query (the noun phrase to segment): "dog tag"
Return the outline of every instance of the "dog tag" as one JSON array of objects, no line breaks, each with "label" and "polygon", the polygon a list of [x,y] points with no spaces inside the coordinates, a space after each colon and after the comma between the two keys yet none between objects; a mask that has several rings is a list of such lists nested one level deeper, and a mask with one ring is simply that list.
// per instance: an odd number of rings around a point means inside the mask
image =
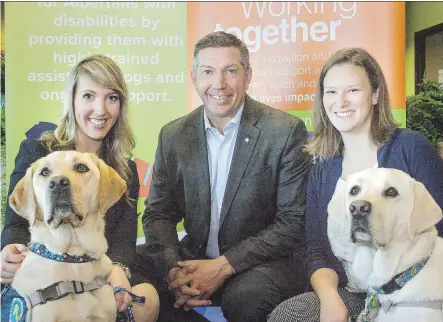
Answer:
[{"label": "dog tag", "polygon": [[364,312],[360,317],[360,321],[363,322],[371,322],[371,320],[369,312]]},{"label": "dog tag", "polygon": [[371,322],[370,315],[370,308],[372,297],[372,295],[368,293],[366,298],[365,301],[365,307],[360,317],[360,321],[363,322]]},{"label": "dog tag", "polygon": [[378,299],[377,294],[375,294],[367,293],[367,295],[365,301],[365,306],[364,310],[360,315],[358,320],[356,321],[363,322],[372,322],[377,314],[379,307],[379,303]]},{"label": "dog tag", "polygon": [[370,307],[375,308],[377,308],[379,305],[378,298],[376,294],[371,294],[370,298],[369,302],[370,300]]}]

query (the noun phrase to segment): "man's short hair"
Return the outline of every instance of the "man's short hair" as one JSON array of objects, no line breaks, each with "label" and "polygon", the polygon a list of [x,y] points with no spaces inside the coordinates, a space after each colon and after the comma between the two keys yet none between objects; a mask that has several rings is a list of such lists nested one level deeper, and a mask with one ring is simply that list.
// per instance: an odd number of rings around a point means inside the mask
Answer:
[{"label": "man's short hair", "polygon": [[246,45],[239,39],[235,35],[222,31],[218,31],[209,34],[200,39],[195,46],[194,50],[193,59],[193,68],[195,72],[198,67],[198,55],[201,50],[207,48],[216,48],[233,47],[239,49],[241,57],[240,60],[241,64],[246,71],[250,68],[249,55],[249,51]]}]

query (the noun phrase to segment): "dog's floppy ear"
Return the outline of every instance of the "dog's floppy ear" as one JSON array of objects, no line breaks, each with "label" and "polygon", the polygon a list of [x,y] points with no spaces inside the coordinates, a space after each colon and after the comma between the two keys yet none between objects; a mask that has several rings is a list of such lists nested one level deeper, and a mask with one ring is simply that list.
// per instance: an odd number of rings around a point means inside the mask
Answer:
[{"label": "dog's floppy ear", "polygon": [[18,182],[13,191],[9,197],[9,205],[16,213],[25,218],[29,221],[31,227],[34,225],[38,209],[37,208],[35,199],[32,178],[33,180],[34,167],[32,166],[27,169],[25,176]]},{"label": "dog's floppy ear", "polygon": [[408,230],[410,239],[414,240],[416,236],[435,225],[442,219],[442,210],[430,194],[422,183],[414,180],[412,184],[413,185],[414,201],[414,205],[411,214],[408,226]]},{"label": "dog's floppy ear", "polygon": [[99,210],[101,215],[104,216],[108,209],[111,207],[121,198],[127,187],[125,182],[115,170],[106,164],[102,159],[96,158],[96,162],[100,172],[100,178],[98,198]]}]

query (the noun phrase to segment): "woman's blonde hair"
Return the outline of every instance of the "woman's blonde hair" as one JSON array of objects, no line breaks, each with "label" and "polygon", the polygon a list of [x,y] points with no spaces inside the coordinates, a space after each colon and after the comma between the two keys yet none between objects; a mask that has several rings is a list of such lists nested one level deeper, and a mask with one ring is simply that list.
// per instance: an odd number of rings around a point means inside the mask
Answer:
[{"label": "woman's blonde hair", "polygon": [[399,126],[393,119],[392,114],[387,83],[381,68],[375,59],[366,51],[360,48],[346,48],[338,51],[331,56],[322,68],[317,89],[315,100],[312,111],[313,135],[307,144],[306,149],[309,153],[324,157],[339,155],[343,153],[343,142],[339,131],[331,123],[327,115],[323,104],[324,84],[324,79],[329,70],[334,66],[340,64],[350,64],[361,67],[365,70],[367,76],[372,89],[375,92],[378,88],[378,101],[373,108],[370,131],[374,144],[381,146],[388,140],[393,130]]},{"label": "woman's blonde hair", "polygon": [[75,117],[75,109],[74,102],[79,76],[87,76],[95,83],[103,87],[114,91],[119,95],[120,103],[120,114],[112,128],[102,141],[98,155],[101,158],[119,174],[126,182],[130,182],[132,174],[127,162],[135,145],[135,139],[128,120],[128,92],[124,77],[118,65],[110,58],[103,55],[94,55],[85,58],[78,62],[72,69],[66,85],[66,98],[64,104],[64,110],[59,124],[54,132],[46,132],[41,135],[40,140],[44,141],[50,151],[75,149],[75,144],[77,133],[77,123]]}]

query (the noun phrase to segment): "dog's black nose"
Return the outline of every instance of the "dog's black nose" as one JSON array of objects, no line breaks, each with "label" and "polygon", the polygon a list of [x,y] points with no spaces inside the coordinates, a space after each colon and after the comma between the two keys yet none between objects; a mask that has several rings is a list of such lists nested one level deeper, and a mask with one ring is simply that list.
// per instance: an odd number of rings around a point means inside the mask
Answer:
[{"label": "dog's black nose", "polygon": [[365,200],[355,200],[350,204],[349,208],[351,215],[361,217],[366,216],[370,214],[372,209],[372,206],[370,202]]},{"label": "dog's black nose", "polygon": [[66,188],[70,186],[70,182],[68,178],[65,176],[55,176],[57,177],[53,177],[49,183],[49,188],[50,190],[54,190]]}]

